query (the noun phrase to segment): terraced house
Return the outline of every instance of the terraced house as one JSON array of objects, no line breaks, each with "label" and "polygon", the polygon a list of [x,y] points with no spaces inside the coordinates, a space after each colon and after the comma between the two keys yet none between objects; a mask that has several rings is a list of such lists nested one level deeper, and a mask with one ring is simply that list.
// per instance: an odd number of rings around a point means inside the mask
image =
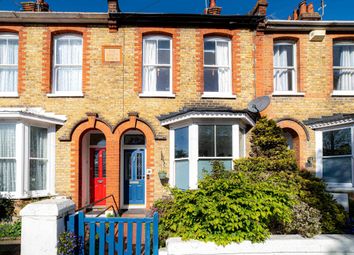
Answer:
[{"label": "terraced house", "polygon": [[[353,192],[353,120],[354,62],[354,22],[324,22],[313,10],[312,5],[302,4],[289,21],[265,20],[267,0],[258,0],[248,15],[220,15],[221,9],[213,0],[203,14],[167,14],[125,13],[120,10],[117,0],[108,0],[108,13],[71,13],[47,12],[48,6],[39,1],[30,12],[0,12],[0,194],[19,199],[57,195],[71,196],[79,208],[113,194],[120,208],[148,208],[164,193],[159,173],[167,173],[170,185],[183,189],[195,189],[203,169],[210,170],[210,161],[218,159],[228,168],[232,168],[232,160],[247,156],[247,133],[255,123],[258,114],[247,110],[249,103],[258,96],[269,96],[271,103],[262,113],[276,119],[285,132],[290,147],[295,149],[299,165],[315,172],[326,180],[333,192]],[[99,205],[111,205],[112,200],[102,200]]]}]

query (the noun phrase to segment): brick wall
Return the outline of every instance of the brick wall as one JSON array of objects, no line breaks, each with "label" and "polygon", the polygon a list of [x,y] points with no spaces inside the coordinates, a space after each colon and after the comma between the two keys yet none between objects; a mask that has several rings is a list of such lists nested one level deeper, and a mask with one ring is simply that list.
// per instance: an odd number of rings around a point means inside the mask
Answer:
[{"label": "brick wall", "polygon": [[[147,203],[148,207],[165,192],[157,176],[158,170],[165,170],[169,173],[169,144],[168,129],[162,127],[156,117],[162,114],[176,111],[186,106],[208,106],[213,105],[230,106],[236,109],[244,109],[255,94],[254,88],[255,82],[252,72],[254,65],[253,57],[254,53],[254,33],[247,30],[226,31],[232,35],[233,65],[233,84],[237,99],[201,99],[200,91],[202,72],[200,66],[203,60],[201,37],[207,32],[193,28],[161,29],[122,27],[115,33],[110,33],[107,27],[94,26],[80,27],[50,27],[38,25],[33,26],[29,25],[22,28],[10,27],[20,33],[20,59],[21,90],[19,98],[4,98],[0,100],[0,107],[16,106],[43,107],[46,111],[66,115],[68,120],[63,127],[59,127],[57,132],[56,157],[56,192],[63,195],[72,195],[79,205],[80,195],[80,173],[79,150],[83,134],[93,128],[89,122],[90,116],[86,116],[87,111],[97,114],[95,128],[99,129],[105,133],[107,141],[107,169],[110,182],[107,186],[107,194],[112,193],[119,199],[119,151],[120,137],[124,131],[136,127],[127,123],[128,112],[139,112],[137,125],[147,137],[148,156],[148,168],[152,169],[153,173],[147,184],[148,199]],[[84,97],[72,98],[51,98],[46,95],[51,91],[50,67],[51,63],[51,39],[54,34],[65,31],[83,34],[84,43],[83,86]],[[157,34],[162,33],[171,35],[173,42],[173,88],[176,98],[139,98],[141,87],[142,35],[149,33]],[[122,59],[120,63],[102,64],[102,49],[105,45],[120,46],[122,50]],[[165,136],[166,140],[155,140],[154,135]],[[9,29],[7,26],[0,29]]]}]

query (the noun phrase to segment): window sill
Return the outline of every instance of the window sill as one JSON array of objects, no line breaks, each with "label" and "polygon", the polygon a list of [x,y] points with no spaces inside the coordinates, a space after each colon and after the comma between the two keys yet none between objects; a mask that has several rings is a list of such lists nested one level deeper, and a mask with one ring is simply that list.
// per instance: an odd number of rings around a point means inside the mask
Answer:
[{"label": "window sill", "polygon": [[236,99],[236,95],[221,93],[211,93],[205,92],[202,96],[202,98],[208,98],[213,99],[211,98],[220,99]]},{"label": "window sill", "polygon": [[305,95],[305,93],[303,92],[274,92],[273,91],[272,96],[277,97],[304,97]]},{"label": "window sill", "polygon": [[139,97],[144,98],[175,98],[175,94],[169,93],[141,93],[140,92]]},{"label": "window sill", "polygon": [[55,196],[55,194],[51,194],[47,191],[32,191],[30,192],[26,192],[22,195],[15,194],[17,193],[15,192],[0,192],[0,195],[3,197],[7,197],[10,199],[18,200],[22,199],[39,198],[44,197],[48,197]]},{"label": "window sill", "polygon": [[354,91],[333,91],[331,95],[333,97],[354,97]]},{"label": "window sill", "polygon": [[328,185],[326,189],[329,192],[334,192],[334,193],[336,192],[341,193],[354,192],[354,187],[348,187],[350,186],[344,187],[346,186],[340,186]]},{"label": "window sill", "polygon": [[0,98],[19,98],[19,97],[18,93],[0,93]]},{"label": "window sill", "polygon": [[79,92],[75,92],[77,93],[53,93],[47,94],[47,97],[52,98],[56,98],[71,97],[75,97],[80,98],[84,97],[83,93]]}]

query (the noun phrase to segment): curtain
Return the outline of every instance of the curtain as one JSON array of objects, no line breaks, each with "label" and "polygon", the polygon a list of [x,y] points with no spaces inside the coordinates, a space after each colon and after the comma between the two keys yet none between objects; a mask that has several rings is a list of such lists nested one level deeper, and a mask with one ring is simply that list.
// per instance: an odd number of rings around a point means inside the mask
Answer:
[{"label": "curtain", "polygon": [[289,47],[279,45],[274,47],[274,67],[275,65],[274,72],[274,77],[275,91],[288,91],[289,89],[289,73],[287,68],[288,62],[288,53]]},{"label": "curtain", "polygon": [[16,191],[16,135],[15,137],[16,131],[16,125],[0,125],[0,191],[11,192]]},{"label": "curtain", "polygon": [[18,39],[0,39],[0,92],[16,92],[17,90],[18,69],[17,64],[18,66]]},{"label": "curtain", "polygon": [[57,81],[56,88],[57,91],[81,91],[82,77],[82,39],[57,39],[56,42],[56,69],[55,69]]},{"label": "curtain", "polygon": [[144,56],[143,63],[144,61],[143,79],[143,83],[144,91],[147,92],[153,92],[157,90],[157,70],[155,64],[156,66],[157,56],[157,41],[149,40],[145,40],[144,43]]},{"label": "curtain", "polygon": [[218,76],[219,92],[226,93],[232,92],[231,91],[230,67],[229,58],[230,60],[229,51],[229,43],[227,42],[217,42],[216,49],[216,60],[218,67],[219,65],[218,72]]},{"label": "curtain", "polygon": [[30,191],[37,190],[46,190],[47,168],[47,129],[43,128],[31,127],[30,136]]},{"label": "curtain", "polygon": [[354,46],[344,46],[340,47],[340,65],[343,69],[339,69],[339,77],[337,86],[337,90],[354,90],[354,71],[350,69],[345,69],[345,67],[349,67],[354,68]]}]

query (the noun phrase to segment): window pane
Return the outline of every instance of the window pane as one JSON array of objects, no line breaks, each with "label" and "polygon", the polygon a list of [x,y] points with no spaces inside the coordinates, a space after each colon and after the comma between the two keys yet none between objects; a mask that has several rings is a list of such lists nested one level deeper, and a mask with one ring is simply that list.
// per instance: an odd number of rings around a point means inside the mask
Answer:
[{"label": "window pane", "polygon": [[35,127],[31,127],[30,130],[30,157],[33,158],[47,158],[47,129],[43,128]]},{"label": "window pane", "polygon": [[214,51],[215,53],[215,41],[204,41],[204,51]]},{"label": "window pane", "polygon": [[14,192],[16,189],[16,160],[14,159],[0,159],[0,192]]},{"label": "window pane", "polygon": [[104,134],[91,134],[90,137],[90,145],[97,146],[105,147],[106,145],[106,140]]},{"label": "window pane", "polygon": [[158,44],[158,48],[161,49],[168,49],[169,51],[170,47],[170,40],[159,40]]},{"label": "window pane", "polygon": [[352,183],[352,161],[351,157],[341,157],[339,158],[335,158],[323,159],[323,178],[326,182],[339,183]]},{"label": "window pane", "polygon": [[18,76],[18,72],[17,67],[15,68],[0,67],[0,92],[16,92],[17,90]]},{"label": "window pane", "polygon": [[335,45],[333,49],[333,61],[334,66],[349,67],[354,67],[354,45]]},{"label": "window pane", "polygon": [[31,191],[40,190],[46,190],[47,168],[47,162],[48,161],[44,160],[31,159],[30,162],[30,189]]},{"label": "window pane", "polygon": [[102,153],[102,177],[106,177],[106,152],[105,149]]},{"label": "window pane", "polygon": [[212,161],[218,160],[219,162],[223,163],[224,166],[226,170],[232,170],[232,160],[220,160],[217,159],[213,160],[198,160],[198,180],[201,180],[205,174],[210,174],[212,171]]},{"label": "window pane", "polygon": [[82,77],[82,71],[81,67],[74,67],[76,68],[70,67],[58,67],[56,71],[57,75],[57,86],[56,91],[81,91]]},{"label": "window pane", "polygon": [[214,126],[199,126],[199,156],[202,157],[213,157],[215,156],[214,145],[215,145],[214,142],[215,137],[214,136]]},{"label": "window pane", "polygon": [[274,77],[275,91],[292,91],[293,89],[294,74],[294,70],[284,69],[274,69]]},{"label": "window pane", "polygon": [[169,91],[170,89],[170,68],[168,67],[159,67],[157,73],[157,91]]},{"label": "window pane", "polygon": [[161,64],[170,64],[170,51],[168,50],[159,50],[158,55],[158,63]]},{"label": "window pane", "polygon": [[16,155],[16,125],[8,124],[1,124],[0,127],[0,158],[14,158]]},{"label": "window pane", "polygon": [[274,46],[274,66],[277,67],[290,67],[294,66],[293,45],[281,45],[279,44]]},{"label": "window pane", "polygon": [[244,129],[240,129],[239,132],[239,144],[240,158],[246,157],[245,156],[245,131]]},{"label": "window pane", "polygon": [[187,160],[178,160],[180,161],[175,161],[175,186],[180,189],[185,190],[189,189],[189,161]]},{"label": "window pane", "polygon": [[216,156],[219,157],[231,157],[232,155],[232,126],[216,126]]},{"label": "window pane", "polygon": [[6,64],[6,58],[7,44],[7,40],[5,39],[0,39],[0,64]]},{"label": "window pane", "polygon": [[354,90],[354,70],[348,69],[343,69],[337,70],[339,69],[334,69],[334,75],[333,73],[334,79],[334,90],[350,91]]},{"label": "window pane", "polygon": [[4,64],[17,65],[18,63],[18,39],[0,39],[0,64]]},{"label": "window pane", "polygon": [[351,129],[347,128],[349,129],[344,129],[325,132],[323,132],[323,156],[329,156],[346,155],[350,155],[352,150],[351,147]]},{"label": "window pane", "polygon": [[188,127],[183,127],[185,128],[176,129],[175,132],[175,158],[187,158],[189,155],[189,144]]},{"label": "window pane", "polygon": [[56,64],[67,65],[81,65],[82,63],[82,43],[81,39],[57,39],[56,42]]},{"label": "window pane", "polygon": [[218,92],[218,69],[216,68],[204,68],[204,91],[209,92]]},{"label": "window pane", "polygon": [[127,145],[145,145],[145,137],[146,136],[137,134],[135,135],[125,135],[124,138],[124,144]]},{"label": "window pane", "polygon": [[204,52],[204,64],[207,65],[214,65],[216,64],[215,53],[216,52]]}]

